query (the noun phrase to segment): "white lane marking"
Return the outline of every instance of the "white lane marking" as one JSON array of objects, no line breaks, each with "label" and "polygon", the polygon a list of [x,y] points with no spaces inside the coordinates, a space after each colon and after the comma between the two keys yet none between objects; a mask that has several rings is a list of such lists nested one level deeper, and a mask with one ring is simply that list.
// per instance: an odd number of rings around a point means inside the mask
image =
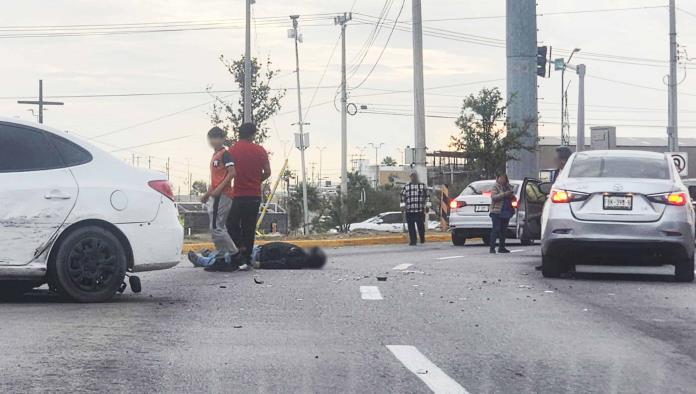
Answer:
[{"label": "white lane marking", "polygon": [[509,251],[512,253],[517,253],[525,251],[522,249],[516,249]]},{"label": "white lane marking", "polygon": [[576,272],[585,273],[600,273],[623,274],[661,275],[674,275],[674,269],[672,265],[654,266],[608,266],[586,265],[576,265]]},{"label": "white lane marking", "polygon": [[403,263],[398,265],[394,267],[393,266],[393,270],[404,270],[412,266],[414,264],[405,263]]},{"label": "white lane marking", "polygon": [[423,355],[416,347],[404,345],[387,345],[387,347],[403,365],[420,379],[436,394],[443,393],[452,394],[456,393],[467,394],[466,389],[460,385]]},{"label": "white lane marking", "polygon": [[383,298],[378,287],[376,286],[360,286],[361,299],[366,300],[382,300]]},{"label": "white lane marking", "polygon": [[465,256],[460,256],[460,255],[458,256],[451,256],[436,258],[436,260],[446,260],[453,259],[462,258]]}]

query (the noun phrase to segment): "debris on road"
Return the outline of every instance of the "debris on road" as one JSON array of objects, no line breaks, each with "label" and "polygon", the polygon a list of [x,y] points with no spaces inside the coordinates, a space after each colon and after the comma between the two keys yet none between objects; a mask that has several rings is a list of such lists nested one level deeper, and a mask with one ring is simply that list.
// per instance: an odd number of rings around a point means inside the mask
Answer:
[{"label": "debris on road", "polygon": [[253,276],[255,277],[253,278],[255,283],[258,284],[264,284],[264,281],[257,278],[257,276]]},{"label": "debris on road", "polygon": [[424,369],[419,369],[415,372],[418,374],[428,374],[428,370]]},{"label": "debris on road", "polygon": [[242,328],[244,326],[240,325],[234,325],[233,328],[238,329],[238,328]]},{"label": "debris on road", "polygon": [[381,282],[387,281],[387,276],[378,276],[376,277],[378,281],[383,281]]},{"label": "debris on road", "polygon": [[220,285],[219,288],[224,289],[228,287],[224,285]]}]

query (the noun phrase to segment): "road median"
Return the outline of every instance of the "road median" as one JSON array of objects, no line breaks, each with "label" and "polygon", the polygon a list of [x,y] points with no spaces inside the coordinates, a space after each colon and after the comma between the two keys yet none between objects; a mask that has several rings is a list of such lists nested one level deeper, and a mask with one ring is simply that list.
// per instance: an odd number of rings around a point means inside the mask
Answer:
[{"label": "road median", "polygon": [[[403,244],[407,243],[407,234],[399,234],[397,235],[380,235],[360,237],[340,238],[310,239],[280,239],[258,238],[256,243],[260,245],[272,242],[280,241],[289,242],[305,248],[310,247],[335,248],[353,246],[367,246],[380,245]],[[214,247],[212,243],[208,242],[184,242],[183,253],[187,253],[192,250],[197,251],[208,249],[212,250]],[[450,233],[432,233],[427,235],[428,242],[445,242],[450,240]]]}]

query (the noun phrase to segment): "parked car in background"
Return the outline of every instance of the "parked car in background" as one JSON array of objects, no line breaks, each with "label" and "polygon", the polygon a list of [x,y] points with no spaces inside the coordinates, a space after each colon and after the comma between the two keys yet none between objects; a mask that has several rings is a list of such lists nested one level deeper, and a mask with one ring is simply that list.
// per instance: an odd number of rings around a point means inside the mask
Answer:
[{"label": "parked car in background", "polygon": [[[496,180],[484,180],[471,183],[454,199],[450,201],[450,207],[449,224],[454,245],[464,245],[469,238],[481,238],[487,246],[490,242],[490,235],[492,224],[489,214],[491,202],[491,192],[495,185]],[[516,196],[513,206],[517,208],[522,181],[516,180],[509,181]],[[516,238],[516,224],[517,216],[512,216],[506,235],[510,238]],[[533,244],[530,238],[521,238],[521,242],[525,245]]]},{"label": "parked car in background", "polygon": [[[110,299],[124,285],[125,274],[173,267],[180,261],[183,233],[173,201],[172,189],[164,174],[132,167],[112,155],[73,135],[36,124],[0,118],[0,239],[0,294],[20,294],[48,282],[51,289],[80,302],[98,302]],[[133,291],[139,291],[139,280],[131,280]]]},{"label": "parked car in background", "polygon": [[[369,231],[392,232],[397,233],[404,232],[406,229],[403,212],[398,211],[391,212],[385,212],[361,222],[350,224],[350,231]],[[434,213],[430,211],[426,225],[427,230],[435,230],[439,228],[439,222],[435,220]]]},{"label": "parked car in background", "polygon": [[[554,184],[538,183],[538,191],[548,192],[549,197],[545,201],[540,223],[527,221],[525,231],[532,233],[539,231],[542,238],[542,274],[547,277],[557,277],[572,269],[575,264],[640,265],[658,265],[671,264],[675,266],[675,278],[679,281],[694,281],[694,209],[688,189],[681,180],[671,158],[666,154],[650,152],[612,150],[574,153]],[[537,205],[537,201],[527,202],[524,195],[520,204],[527,208]]]}]

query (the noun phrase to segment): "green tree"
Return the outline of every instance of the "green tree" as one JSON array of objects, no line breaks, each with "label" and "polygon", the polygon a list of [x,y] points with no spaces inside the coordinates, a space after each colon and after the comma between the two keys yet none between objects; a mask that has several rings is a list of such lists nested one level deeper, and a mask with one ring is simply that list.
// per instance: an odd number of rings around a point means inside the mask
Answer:
[{"label": "green tree", "polygon": [[536,151],[536,141],[529,143],[531,135],[529,128],[537,119],[527,119],[520,125],[510,123],[506,118],[506,112],[510,102],[505,103],[502,95],[498,88],[488,89],[484,88],[476,95],[472,94],[463,100],[461,116],[454,122],[459,129],[459,133],[451,137],[450,146],[455,149],[464,153],[467,169],[479,175],[481,179],[490,179],[505,171],[507,161],[520,159],[514,155],[514,151]]},{"label": "green tree", "polygon": [[195,196],[196,195],[201,195],[205,194],[208,190],[208,186],[206,182],[201,180],[197,180],[192,183],[192,190]]},{"label": "green tree", "polygon": [[398,165],[397,161],[390,156],[386,156],[382,161],[382,163],[381,164],[385,166],[396,166]]},{"label": "green tree", "polygon": [[[302,228],[303,218],[303,207],[302,186],[301,184],[291,191],[287,209],[289,217],[290,230],[296,230]],[[318,192],[317,188],[307,183],[307,191],[308,207],[310,212],[320,211],[323,206],[323,201],[321,196]]]},{"label": "green tree", "polygon": [[[271,87],[271,82],[279,71],[274,69],[269,58],[263,64],[253,57],[252,62],[252,85],[251,89],[253,113],[252,118],[258,127],[255,142],[262,143],[268,138],[269,128],[266,122],[280,111],[282,99],[285,95],[285,90],[274,91]],[[228,133],[228,143],[233,143],[237,140],[236,131],[243,122],[244,116],[243,110],[244,106],[244,56],[237,60],[231,61],[221,55],[220,60],[232,76],[241,92],[237,99],[228,100],[226,97],[216,96],[210,116],[212,124],[220,127]],[[207,91],[212,92],[211,87]]]}]

